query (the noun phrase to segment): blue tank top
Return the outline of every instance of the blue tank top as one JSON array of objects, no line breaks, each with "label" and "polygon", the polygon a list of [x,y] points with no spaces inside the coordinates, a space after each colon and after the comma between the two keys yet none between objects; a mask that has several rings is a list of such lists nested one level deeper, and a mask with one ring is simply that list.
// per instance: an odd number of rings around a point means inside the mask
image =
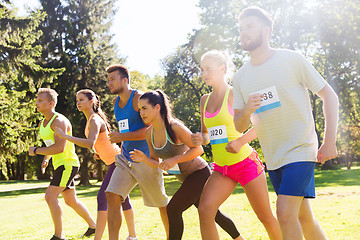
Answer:
[{"label": "blue tank top", "polygon": [[[125,106],[122,108],[119,107],[119,95],[116,99],[114,108],[114,112],[119,128],[119,132],[123,133],[135,131],[142,128],[146,127],[141,118],[139,112],[134,110],[133,105],[133,100],[134,94],[136,90],[132,90],[131,96]],[[126,160],[132,161],[130,157],[130,151],[137,149],[143,151],[149,157],[149,149],[146,140],[130,141],[123,141],[122,145],[123,155],[128,159]]]}]

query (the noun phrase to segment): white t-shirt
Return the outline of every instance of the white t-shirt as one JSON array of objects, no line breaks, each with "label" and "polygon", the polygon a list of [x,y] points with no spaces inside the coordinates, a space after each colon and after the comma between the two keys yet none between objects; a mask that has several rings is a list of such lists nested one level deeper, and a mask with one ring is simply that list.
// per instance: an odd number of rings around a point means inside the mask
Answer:
[{"label": "white t-shirt", "polygon": [[258,66],[254,66],[249,62],[243,65],[235,75],[233,81],[234,102],[233,109],[243,109],[247,102],[250,95],[254,93],[262,93],[264,96],[261,108],[256,111],[251,117],[251,121],[257,134],[260,144],[262,148],[267,166],[268,170],[274,170],[290,163],[302,161],[311,161],[315,163],[318,146],[318,142],[316,134],[308,90],[309,89],[315,94],[325,87],[326,82],[322,77],[303,56],[293,51],[282,49],[278,49],[275,53],[269,60]]}]

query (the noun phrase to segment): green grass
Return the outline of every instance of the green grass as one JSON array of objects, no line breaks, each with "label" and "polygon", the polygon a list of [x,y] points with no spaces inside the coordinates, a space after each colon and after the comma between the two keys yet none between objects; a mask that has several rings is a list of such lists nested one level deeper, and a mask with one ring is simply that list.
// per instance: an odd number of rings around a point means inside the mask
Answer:
[{"label": "green grass", "polygon": [[[360,239],[360,223],[359,219],[360,211],[360,167],[349,170],[344,169],[325,171],[316,171],[317,198],[311,201],[316,217],[325,231],[329,239],[338,240],[353,239]],[[44,199],[45,188],[12,191],[8,190],[29,187],[45,187],[49,182],[39,181],[16,181],[6,182],[0,181],[0,239],[12,240],[27,239],[49,239],[53,232],[53,225],[47,205]],[[237,187],[234,192],[222,206],[221,209],[234,220],[245,239],[268,239],[265,230],[254,214],[241,187]],[[138,186],[131,194],[131,200],[135,213],[136,228],[139,239],[165,239],[165,235],[157,208],[144,207]],[[65,205],[61,197],[60,202],[63,207],[64,225],[65,234],[68,239],[77,239],[85,231],[87,227],[83,220],[75,214],[73,210]],[[195,208],[191,207],[184,215],[185,229],[183,239],[201,239],[199,228],[198,214]],[[96,197],[100,184],[98,183],[92,186],[84,187],[77,187],[78,197],[89,209],[94,218],[96,214]],[[179,186],[178,180],[171,176],[165,176],[165,187],[169,196],[173,195]],[[271,206],[275,210],[276,195],[268,181]],[[126,224],[124,223],[121,229],[121,239],[125,239],[127,235]],[[231,239],[225,232],[220,229],[221,239]],[[103,239],[108,239],[107,229]]]}]

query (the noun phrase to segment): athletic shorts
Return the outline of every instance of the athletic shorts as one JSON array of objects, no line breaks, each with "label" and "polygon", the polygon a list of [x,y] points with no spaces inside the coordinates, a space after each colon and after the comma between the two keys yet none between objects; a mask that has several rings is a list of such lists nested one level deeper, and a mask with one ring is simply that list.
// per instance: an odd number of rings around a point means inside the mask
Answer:
[{"label": "athletic shorts", "polygon": [[77,173],[78,173],[79,167],[75,167],[71,165],[61,165],[54,171],[54,174],[53,178],[49,184],[53,186],[66,187],[66,189],[74,189],[75,187],[74,178]]},{"label": "athletic shorts", "polygon": [[286,165],[278,169],[268,171],[271,182],[277,195],[302,196],[305,198],[315,198],[315,187],[314,170],[316,163],[314,162],[294,162]]},{"label": "athletic shorts", "polygon": [[127,160],[125,156],[121,154],[118,154],[115,161],[116,167],[111,177],[110,182],[105,192],[111,192],[121,196],[123,200],[124,200],[138,183],[142,194],[144,205],[150,207],[163,207],[167,205],[168,201],[168,197],[165,192],[163,177],[162,172],[159,168],[152,168],[142,162],[137,163]]},{"label": "athletic shorts", "polygon": [[[108,186],[112,175],[116,167],[114,162],[108,166],[108,170],[107,173],[104,178],[101,186],[97,196],[98,210],[99,211],[107,211],[108,209],[108,205],[105,191],[107,187]],[[132,208],[130,201],[128,196],[123,203],[122,201],[122,210],[124,211],[128,210]]]},{"label": "athletic shorts", "polygon": [[228,165],[220,166],[215,163],[213,163],[213,167],[214,167],[213,171],[215,171],[219,172],[235,181],[241,184],[241,186],[244,186],[251,181],[257,177],[263,172],[264,168],[264,166],[261,161],[258,157],[256,151],[253,151],[247,158],[235,164],[227,166]]}]

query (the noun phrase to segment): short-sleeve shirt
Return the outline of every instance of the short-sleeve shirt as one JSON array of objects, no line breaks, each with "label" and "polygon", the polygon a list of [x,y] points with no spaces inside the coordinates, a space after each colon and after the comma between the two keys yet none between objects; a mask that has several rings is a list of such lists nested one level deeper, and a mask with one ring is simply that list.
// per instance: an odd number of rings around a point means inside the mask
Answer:
[{"label": "short-sleeve shirt", "polygon": [[249,62],[243,65],[235,75],[233,81],[234,102],[233,109],[243,109],[248,101],[249,95],[256,93],[261,93],[267,101],[263,101],[261,108],[251,115],[251,121],[257,134],[261,147],[263,151],[268,170],[274,170],[290,163],[302,161],[310,161],[315,162],[318,145],[318,141],[315,129],[308,89],[315,93],[317,93],[326,86],[326,82],[323,78],[303,56],[293,51],[282,49],[278,49],[275,53],[269,60],[258,66],[254,66]]}]

